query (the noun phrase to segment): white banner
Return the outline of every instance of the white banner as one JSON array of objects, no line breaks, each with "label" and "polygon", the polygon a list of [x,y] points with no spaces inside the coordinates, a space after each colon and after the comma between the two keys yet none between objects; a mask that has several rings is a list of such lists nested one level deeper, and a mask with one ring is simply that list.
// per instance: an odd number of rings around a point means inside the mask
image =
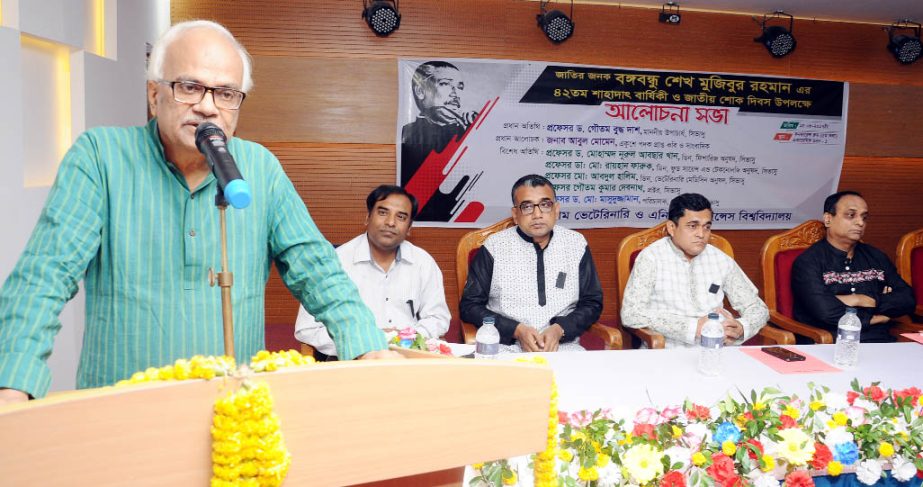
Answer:
[{"label": "white banner", "polygon": [[553,182],[562,208],[559,224],[572,228],[615,227],[649,227],[665,220],[670,199],[683,192],[701,193],[712,201],[716,227],[724,229],[758,229],[787,228],[820,215],[824,198],[837,189],[845,148],[848,84],[840,82],[727,74],[657,71],[513,61],[444,59],[399,61],[399,104],[397,126],[397,181],[421,201],[416,226],[483,227],[510,216],[512,183],[525,174],[541,174]]}]

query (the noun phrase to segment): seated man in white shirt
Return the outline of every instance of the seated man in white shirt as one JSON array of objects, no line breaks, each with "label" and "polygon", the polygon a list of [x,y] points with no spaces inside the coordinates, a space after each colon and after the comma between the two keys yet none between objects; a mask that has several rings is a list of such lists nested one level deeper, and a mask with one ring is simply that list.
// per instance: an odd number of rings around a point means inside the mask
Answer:
[{"label": "seated man in white shirt", "polygon": [[[417,199],[399,186],[381,185],[373,190],[366,199],[368,213],[365,232],[335,249],[341,265],[358,288],[361,298],[374,314],[378,327],[384,330],[412,327],[427,338],[437,338],[445,334],[449,328],[450,315],[445,299],[442,273],[435,261],[427,252],[405,240],[408,235],[418,208]],[[337,353],[334,343],[323,324],[318,322],[301,306],[296,323],[295,335],[298,340],[311,346],[317,351],[332,359]]]},{"label": "seated man in white shirt", "polygon": [[[742,343],[756,334],[768,321],[768,308],[758,295],[757,289],[733,259],[717,248],[709,244],[713,214],[709,200],[700,194],[686,193],[675,197],[669,205],[667,228],[669,235],[651,244],[639,253],[628,281],[621,309],[622,325],[632,328],[647,328],[664,336],[666,348],[696,346],[709,313],[718,312],[723,320],[726,345]],[[725,294],[729,299],[731,306],[742,315],[736,319],[723,306]]]}]

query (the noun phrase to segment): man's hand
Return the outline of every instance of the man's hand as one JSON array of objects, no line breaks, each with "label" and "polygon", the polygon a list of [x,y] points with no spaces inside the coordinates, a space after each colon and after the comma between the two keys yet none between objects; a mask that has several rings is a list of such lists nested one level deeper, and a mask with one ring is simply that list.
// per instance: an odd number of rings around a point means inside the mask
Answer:
[{"label": "man's hand", "polygon": [[399,353],[395,351],[389,350],[380,350],[376,351],[372,351],[362,355],[357,359],[364,360],[387,359],[404,359],[404,356]]},{"label": "man's hand", "polygon": [[847,306],[854,307],[875,308],[877,304],[876,300],[868,295],[860,294],[851,294],[847,295],[837,295],[836,297]]},{"label": "man's hand", "polygon": [[554,352],[558,350],[559,343],[564,334],[564,330],[559,324],[555,323],[548,327],[542,332],[542,336],[544,339],[544,344],[543,351],[548,352]]},{"label": "man's hand", "polygon": [[890,321],[890,317],[889,317],[885,315],[876,315],[878,314],[871,316],[870,323],[872,325],[874,325],[886,323]]},{"label": "man's hand", "polygon": [[699,318],[696,327],[696,329],[695,338],[697,342],[700,339],[702,330],[704,326],[708,319],[708,315],[706,315]]},{"label": "man's hand", "polygon": [[729,345],[743,336],[744,332],[744,327],[730,312],[722,308],[717,308],[716,311],[724,318],[722,322],[725,333],[725,345]]},{"label": "man's hand", "polygon": [[9,404],[24,402],[28,402],[28,395],[24,392],[18,390],[5,388],[0,388],[0,407]]},{"label": "man's hand", "polygon": [[535,328],[523,323],[519,323],[514,332],[514,338],[519,341],[521,348],[526,352],[542,352],[545,346],[545,339]]}]

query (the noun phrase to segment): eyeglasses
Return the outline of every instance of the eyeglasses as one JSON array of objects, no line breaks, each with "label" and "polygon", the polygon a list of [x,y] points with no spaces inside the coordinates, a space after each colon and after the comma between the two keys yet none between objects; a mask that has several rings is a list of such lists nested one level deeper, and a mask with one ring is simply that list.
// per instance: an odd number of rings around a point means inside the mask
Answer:
[{"label": "eyeglasses", "polygon": [[542,213],[550,213],[554,205],[554,201],[548,199],[544,199],[537,204],[530,202],[526,201],[521,203],[518,208],[521,213],[525,215],[529,215],[533,214],[536,207],[540,209]]},{"label": "eyeglasses", "polygon": [[211,92],[216,107],[222,109],[231,110],[235,110],[239,109],[246,95],[244,92],[226,87],[211,87],[188,81],[162,81],[159,83],[168,84],[171,88],[176,102],[188,104],[196,104],[202,101],[206,93]]}]

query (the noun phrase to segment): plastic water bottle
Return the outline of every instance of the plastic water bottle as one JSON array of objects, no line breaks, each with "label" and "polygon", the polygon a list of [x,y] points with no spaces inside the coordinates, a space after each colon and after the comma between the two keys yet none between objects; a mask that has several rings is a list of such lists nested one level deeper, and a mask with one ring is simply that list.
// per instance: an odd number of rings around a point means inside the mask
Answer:
[{"label": "plastic water bottle", "polygon": [[839,319],[834,356],[834,363],[838,366],[846,368],[850,368],[855,367],[858,363],[858,354],[861,329],[862,325],[855,308],[847,307],[843,316]]},{"label": "plastic water bottle", "polygon": [[701,330],[700,341],[699,370],[702,374],[709,376],[716,376],[720,374],[721,370],[721,350],[723,346],[724,338],[724,329],[720,322],[719,313],[709,313],[706,322]]},{"label": "plastic water bottle", "polygon": [[476,343],[475,358],[495,359],[499,352],[499,346],[500,336],[499,332],[495,326],[495,318],[492,316],[488,316],[483,319],[482,325],[478,330],[476,334]]}]

